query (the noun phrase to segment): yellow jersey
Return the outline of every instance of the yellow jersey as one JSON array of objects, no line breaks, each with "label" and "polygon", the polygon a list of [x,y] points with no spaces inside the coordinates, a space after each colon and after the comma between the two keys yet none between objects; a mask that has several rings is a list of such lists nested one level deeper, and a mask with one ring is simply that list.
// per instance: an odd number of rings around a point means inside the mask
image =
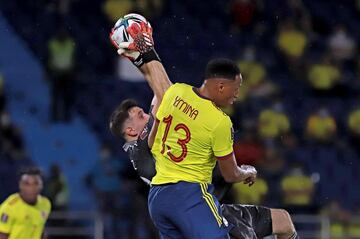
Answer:
[{"label": "yellow jersey", "polygon": [[9,234],[8,239],[41,239],[45,224],[50,213],[51,207],[50,201],[45,197],[39,195],[37,201],[36,205],[31,205],[24,202],[18,193],[17,193],[10,196],[1,204],[0,209],[0,232],[2,233]]},{"label": "yellow jersey", "polygon": [[168,183],[175,183],[180,181],[204,183],[211,183],[212,176],[212,172],[216,162],[215,156],[219,158],[229,155],[233,152],[233,134],[232,123],[229,117],[211,101],[198,95],[192,86],[186,84],[176,83],[167,90],[159,107],[156,117],[159,122],[158,129],[153,146],[151,150],[156,160],[156,174],[152,180],[152,185],[158,185]]}]

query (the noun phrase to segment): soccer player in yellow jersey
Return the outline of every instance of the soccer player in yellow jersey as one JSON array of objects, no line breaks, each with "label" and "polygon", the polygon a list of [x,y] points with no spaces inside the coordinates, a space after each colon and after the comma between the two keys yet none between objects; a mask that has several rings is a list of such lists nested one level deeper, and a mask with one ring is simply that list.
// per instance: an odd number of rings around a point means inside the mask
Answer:
[{"label": "soccer player in yellow jersey", "polygon": [[156,160],[156,173],[151,182],[152,186],[149,195],[149,208],[150,214],[155,224],[165,238],[227,238],[231,227],[224,223],[218,201],[213,195],[213,187],[211,183],[213,169],[217,160],[224,179],[229,182],[243,182],[252,184],[256,177],[256,170],[250,166],[238,168],[233,155],[233,133],[231,119],[218,107],[231,105],[236,98],[242,79],[236,64],[229,60],[223,59],[217,59],[209,62],[205,71],[205,79],[202,87],[197,88],[184,84],[174,84],[165,93],[156,115],[157,123],[157,132],[153,146],[151,150]]},{"label": "soccer player in yellow jersey", "polygon": [[[216,162],[219,162],[220,170],[226,181],[237,182],[254,183],[257,171],[252,166],[242,167],[237,166],[232,149],[233,141],[233,135],[232,124],[229,117],[217,107],[232,105],[237,96],[242,79],[239,69],[234,62],[224,59],[210,61],[206,69],[204,83],[200,89],[184,84],[175,84],[166,90],[156,115],[157,120],[152,131],[157,133],[153,145],[152,152],[156,160],[156,174],[152,181],[152,186],[149,195],[149,209],[151,217],[163,238],[181,238],[212,239],[229,238],[228,233],[232,227],[223,220],[219,203],[212,193],[213,188],[211,184],[212,172]],[[127,44],[128,49],[134,49],[141,53],[142,59],[138,60],[131,56],[135,65],[139,65],[153,61],[160,61],[153,48],[153,42],[151,36],[151,29],[144,24],[140,27],[136,24],[132,24],[127,30],[135,41]],[[149,78],[165,77],[160,67]],[[116,40],[116,35],[112,33],[111,38]],[[118,47],[125,44],[114,42]],[[150,85],[154,88],[154,82],[149,81]]]},{"label": "soccer player in yellow jersey", "polygon": [[44,233],[44,227],[51,210],[51,205],[49,200],[46,197],[39,195],[43,187],[43,183],[40,170],[33,167],[22,172],[19,183],[19,192],[9,196],[0,206],[0,239],[36,239],[45,238]]}]

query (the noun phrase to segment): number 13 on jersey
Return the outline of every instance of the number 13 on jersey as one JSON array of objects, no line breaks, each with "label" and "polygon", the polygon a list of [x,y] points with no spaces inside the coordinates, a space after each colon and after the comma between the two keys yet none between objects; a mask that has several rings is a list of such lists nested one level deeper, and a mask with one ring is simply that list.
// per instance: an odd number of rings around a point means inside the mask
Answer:
[{"label": "number 13 on jersey", "polygon": [[[177,124],[174,128],[171,128],[173,116],[172,115],[168,115],[168,116],[163,118],[162,123],[163,121],[166,125],[163,137],[162,138],[162,147],[161,154],[164,154],[166,148],[167,155],[169,156],[172,161],[177,162],[181,162],[187,155],[187,148],[186,144],[191,140],[191,134],[189,129],[186,125],[181,123]],[[170,130],[175,130],[176,132],[180,130],[184,131],[185,133],[185,138],[177,140],[177,145],[178,143],[181,147],[182,151],[180,155],[176,156],[171,153],[171,147],[165,144],[166,141]]]}]

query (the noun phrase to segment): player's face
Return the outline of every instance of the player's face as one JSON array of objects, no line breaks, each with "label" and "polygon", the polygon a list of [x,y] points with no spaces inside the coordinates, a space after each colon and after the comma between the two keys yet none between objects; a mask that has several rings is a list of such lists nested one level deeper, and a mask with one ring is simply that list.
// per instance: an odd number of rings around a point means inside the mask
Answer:
[{"label": "player's face", "polygon": [[138,134],[142,131],[149,119],[149,114],[146,114],[142,108],[135,106],[136,107],[132,107],[129,111],[129,123],[128,127],[129,127],[133,128],[136,132]]},{"label": "player's face", "polygon": [[40,193],[43,187],[43,182],[40,176],[38,175],[29,175],[25,174],[21,176],[20,183],[19,182],[20,193],[24,200],[31,203],[32,202],[36,202],[37,197]]},{"label": "player's face", "polygon": [[219,106],[224,107],[231,105],[232,105],[237,98],[239,93],[239,89],[242,83],[242,78],[241,74],[237,75],[236,74],[235,80],[232,81],[226,80],[223,81],[222,87],[220,90],[220,95],[217,103],[218,103]]}]

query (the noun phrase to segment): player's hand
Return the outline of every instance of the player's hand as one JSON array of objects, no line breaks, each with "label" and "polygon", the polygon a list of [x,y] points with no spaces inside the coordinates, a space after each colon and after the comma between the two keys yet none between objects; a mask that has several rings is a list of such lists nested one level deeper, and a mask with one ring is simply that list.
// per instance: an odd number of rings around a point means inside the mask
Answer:
[{"label": "player's hand", "polygon": [[140,52],[142,54],[146,53],[150,51],[154,48],[154,43],[152,35],[152,28],[148,25],[141,21],[140,25],[135,23],[131,25],[127,28],[127,31],[132,38],[133,38],[133,42],[129,43],[128,42],[124,42],[120,44],[120,48],[125,48],[131,50]]},{"label": "player's hand", "polygon": [[245,180],[244,179],[244,184],[249,184],[247,185],[251,186],[255,183],[257,175],[257,171],[254,166],[248,165],[241,165],[241,167],[240,167],[243,171],[244,172],[244,176]]},{"label": "player's hand", "polygon": [[113,45],[118,49],[117,52],[120,55],[128,58],[135,66],[140,67],[144,64],[154,60],[161,61],[154,48],[154,44],[152,36],[152,28],[148,25],[141,21],[140,25],[136,23],[132,24],[126,29],[129,34],[134,40],[131,42],[121,42],[117,41],[118,37],[116,36],[117,32],[111,31],[110,35],[110,39]]},{"label": "player's hand", "polygon": [[114,31],[114,29],[113,27],[109,35],[110,41],[115,47],[117,49],[117,53],[121,56],[123,56],[129,58],[129,60],[133,61],[139,57],[140,56],[140,52],[133,50],[128,49],[129,43],[130,42],[126,42],[124,45],[124,42],[120,42],[119,43],[117,34],[121,33],[119,32]]}]

